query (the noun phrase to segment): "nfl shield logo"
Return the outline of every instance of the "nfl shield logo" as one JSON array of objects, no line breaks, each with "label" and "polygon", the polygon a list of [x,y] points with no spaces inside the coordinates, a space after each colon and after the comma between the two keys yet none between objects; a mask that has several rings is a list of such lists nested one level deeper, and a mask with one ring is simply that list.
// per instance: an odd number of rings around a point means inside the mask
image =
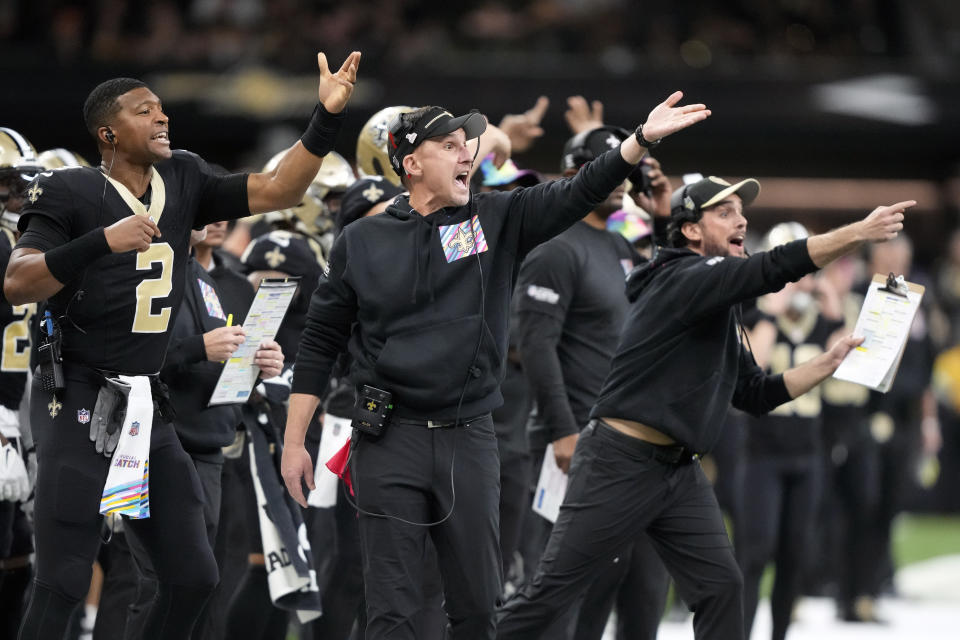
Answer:
[{"label": "nfl shield logo", "polygon": [[140,423],[137,421],[133,421],[130,428],[129,433],[130,436],[134,436],[138,435]]},{"label": "nfl shield logo", "polygon": [[89,410],[85,409],[78,409],[77,414],[77,421],[81,424],[86,424],[90,422],[91,415]]}]

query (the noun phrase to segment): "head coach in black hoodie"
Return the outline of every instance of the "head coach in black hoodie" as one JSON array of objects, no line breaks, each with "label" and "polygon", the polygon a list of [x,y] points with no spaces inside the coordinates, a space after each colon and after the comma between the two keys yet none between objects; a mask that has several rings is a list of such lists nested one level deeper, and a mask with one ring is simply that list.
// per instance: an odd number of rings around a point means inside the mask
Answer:
[{"label": "head coach in black hoodie", "polygon": [[645,530],[675,580],[679,595],[695,613],[693,624],[696,638],[743,639],[742,580],[712,489],[699,466],[699,456],[712,448],[729,405],[759,415],[808,391],[834,372],[848,352],[863,341],[850,335],[819,356],[780,375],[765,375],[741,341],[742,330],[737,309],[740,302],[777,290],[868,242],[880,242],[894,238],[903,226],[904,210],[917,203],[908,201],[877,208],[859,222],[747,257],[743,244],[747,223],[742,210],[759,194],[759,182],[749,179],[733,185],[711,176],[675,191],[668,230],[670,245],[628,276],[627,294],[631,304],[609,374],[574,454],[567,493],[536,576],[503,608],[497,638],[534,639],[550,620],[569,606],[608,559]]},{"label": "head coach in black hoodie", "polygon": [[[380,402],[394,407],[381,436],[355,433],[350,470],[358,505],[368,615],[367,638],[414,638],[411,618],[421,607],[420,587],[426,537],[429,533],[438,552],[451,638],[494,638],[494,609],[501,592],[501,564],[498,537],[499,461],[490,411],[503,401],[498,387],[503,377],[511,291],[521,260],[535,246],[577,222],[621,183],[653,142],[708,117],[704,104],[676,106],[683,95],[678,91],[652,110],[636,135],[584,167],[575,177],[508,192],[471,194],[469,186],[475,158],[493,151],[503,160],[510,152],[506,136],[475,112],[457,118],[441,107],[426,107],[398,116],[390,126],[389,145],[391,164],[410,192],[396,199],[384,215],[360,219],[344,229],[331,250],[329,267],[313,296],[296,362],[281,470],[290,493],[304,505],[302,484],[313,485],[312,462],[303,445],[305,429],[322,396],[337,355],[348,347],[353,360],[349,376],[359,391],[359,407],[373,409]],[[364,392],[364,385],[391,394],[384,402],[379,391]]]}]

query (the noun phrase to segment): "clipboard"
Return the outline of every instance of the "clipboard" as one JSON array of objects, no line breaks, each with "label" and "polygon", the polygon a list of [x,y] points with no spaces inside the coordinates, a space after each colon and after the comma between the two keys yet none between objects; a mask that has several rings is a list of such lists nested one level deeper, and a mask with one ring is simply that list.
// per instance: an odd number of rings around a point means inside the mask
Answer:
[{"label": "clipboard", "polygon": [[234,353],[223,368],[215,388],[207,406],[241,403],[246,402],[250,396],[256,383],[260,370],[252,361],[261,341],[274,339],[297,289],[299,277],[267,279],[262,280],[248,312],[243,326],[246,332],[246,340]]},{"label": "clipboard", "polygon": [[908,282],[902,276],[898,277],[891,273],[887,277],[876,273],[871,281],[854,330],[854,335],[864,337],[864,342],[849,353],[834,373],[833,378],[853,382],[884,393],[890,390],[900,364],[913,321],[919,308],[925,290],[923,286]]}]

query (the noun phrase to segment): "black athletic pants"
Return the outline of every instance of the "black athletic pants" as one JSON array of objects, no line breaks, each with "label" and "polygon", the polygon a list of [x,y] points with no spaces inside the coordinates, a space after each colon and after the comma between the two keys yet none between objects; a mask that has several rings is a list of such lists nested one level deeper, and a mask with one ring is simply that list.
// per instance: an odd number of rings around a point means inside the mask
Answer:
[{"label": "black athletic pants", "polygon": [[795,602],[800,593],[803,578],[809,562],[822,485],[821,458],[819,454],[795,455],[764,455],[750,454],[745,464],[742,507],[743,511],[735,536],[737,553],[744,579],[744,628],[749,637],[758,604],[760,582],[766,565],[772,561],[776,566],[771,602],[774,640],[784,640]]},{"label": "black athletic pants", "polygon": [[443,585],[449,637],[457,640],[495,638],[494,616],[502,586],[499,540],[499,462],[492,418],[489,414],[464,421],[461,426],[429,428],[425,425],[391,423],[379,439],[355,434],[350,468],[359,508],[370,513],[394,515],[415,523],[431,523],[450,515],[445,521],[429,528],[360,513],[359,523],[367,612],[366,640],[415,638],[415,617],[423,605],[422,578],[427,555],[428,535],[436,548]]},{"label": "black athletic pants", "polygon": [[[78,422],[79,409],[93,411],[100,387],[88,375],[67,371],[67,389],[55,398],[34,386],[31,401],[31,420],[37,448],[38,464],[35,516],[37,574],[35,588],[20,633],[21,640],[61,637],[73,608],[88,592],[93,562],[99,549],[102,517],[99,513],[99,503],[111,460],[96,452],[88,437],[89,425]],[[202,489],[192,462],[183,450],[173,427],[156,415],[152,428],[149,484],[151,517],[125,521],[127,534],[137,536],[148,551],[160,581],[158,594],[146,623],[148,638],[188,638],[196,619],[218,579],[216,563],[206,535]]]},{"label": "black athletic pants", "polygon": [[695,613],[693,625],[697,639],[743,640],[742,580],[713,490],[697,462],[677,465],[664,463],[655,458],[655,446],[621,433],[600,422],[592,421],[581,433],[572,463],[566,496],[537,573],[503,608],[498,617],[498,639],[530,640],[540,637],[551,621],[572,605],[608,563],[642,532],[646,532],[675,582],[679,594]]}]

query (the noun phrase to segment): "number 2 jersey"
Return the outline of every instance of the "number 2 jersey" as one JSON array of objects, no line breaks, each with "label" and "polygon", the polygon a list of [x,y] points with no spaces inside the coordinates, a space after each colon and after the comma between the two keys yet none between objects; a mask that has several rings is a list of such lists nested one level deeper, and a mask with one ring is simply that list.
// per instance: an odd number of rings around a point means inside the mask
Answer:
[{"label": "number 2 jersey", "polygon": [[[7,301],[0,286],[0,330],[2,334],[2,353],[0,353],[0,405],[13,412],[18,410],[24,392],[30,355],[29,325],[36,308],[34,303],[14,306]],[[0,273],[5,273],[14,244],[14,234],[5,228],[0,228]],[[5,423],[0,422],[0,430],[6,438],[18,435],[11,429],[9,433],[3,428]]]},{"label": "number 2 jersey", "polygon": [[16,247],[46,251],[64,244],[96,228],[107,227],[133,214],[152,217],[160,231],[148,250],[108,254],[88,264],[49,300],[47,308],[59,321],[63,336],[62,355],[65,362],[76,363],[102,370],[130,374],[154,374],[161,369],[169,339],[169,332],[183,296],[191,228],[202,228],[206,223],[249,216],[245,174],[217,176],[204,160],[191,152],[176,150],[171,158],[155,163],[149,189],[140,201],[119,182],[108,178],[98,169],[87,167],[67,168],[40,174],[28,189],[19,224],[22,235]]}]

